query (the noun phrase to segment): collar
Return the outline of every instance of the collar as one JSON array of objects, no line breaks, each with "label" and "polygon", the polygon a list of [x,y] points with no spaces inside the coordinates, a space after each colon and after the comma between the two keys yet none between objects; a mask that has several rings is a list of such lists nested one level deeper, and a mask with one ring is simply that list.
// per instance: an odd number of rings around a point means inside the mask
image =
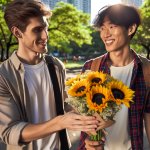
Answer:
[{"label": "collar", "polygon": [[[140,55],[138,55],[132,48],[131,51],[133,55],[134,60],[134,64],[138,66],[138,64],[142,64],[142,61]],[[104,63],[105,63],[110,67],[112,63],[111,62],[109,55],[109,53],[108,51],[105,55],[104,53],[103,62]]]},{"label": "collar", "polygon": [[16,69],[19,70],[22,68],[24,68],[23,65],[17,56],[16,51],[14,51],[10,57],[11,58],[9,58]]}]

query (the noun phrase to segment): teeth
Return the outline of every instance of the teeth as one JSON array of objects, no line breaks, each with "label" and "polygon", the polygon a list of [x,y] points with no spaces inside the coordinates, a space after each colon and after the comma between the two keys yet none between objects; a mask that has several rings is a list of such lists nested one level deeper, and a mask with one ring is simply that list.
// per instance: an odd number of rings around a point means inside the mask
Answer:
[{"label": "teeth", "polygon": [[113,40],[107,40],[106,39],[105,44],[109,44],[109,45],[113,43],[115,41]]},{"label": "teeth", "polygon": [[109,44],[113,42],[113,40],[108,40],[104,42],[107,44]]}]

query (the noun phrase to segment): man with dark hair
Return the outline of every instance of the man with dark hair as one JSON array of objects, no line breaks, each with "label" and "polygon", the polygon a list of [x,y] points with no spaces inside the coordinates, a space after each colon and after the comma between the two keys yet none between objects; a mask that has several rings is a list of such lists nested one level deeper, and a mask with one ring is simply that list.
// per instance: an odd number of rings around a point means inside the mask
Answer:
[{"label": "man with dark hair", "polygon": [[65,128],[73,130],[94,131],[97,127],[98,121],[93,117],[87,116],[82,116],[71,112],[64,114],[63,105],[63,101],[65,97],[64,83],[65,77],[65,69],[61,61],[54,57],[43,55],[47,52],[48,29],[48,24],[47,19],[51,16],[51,12],[40,2],[32,0],[15,0],[6,7],[4,17],[9,28],[18,41],[18,49],[11,56],[11,57],[0,65],[0,150],[69,150],[66,132]]},{"label": "man with dark hair", "polygon": [[107,51],[107,53],[97,58],[90,60],[85,63],[82,71],[89,69],[97,71],[102,71],[111,75],[115,78],[121,80],[128,86],[135,91],[134,103],[131,103],[130,109],[123,105],[121,110],[116,114],[115,119],[115,123],[108,127],[106,122],[103,126],[109,134],[105,138],[105,143],[100,144],[101,142],[90,141],[87,134],[83,132],[81,134],[78,150],[85,150],[83,149],[92,150],[99,150],[104,148],[106,150],[143,150],[143,120],[144,120],[147,136],[150,144],[150,91],[150,61],[143,57],[139,55],[133,50],[130,47],[130,42],[136,32],[137,29],[140,24],[140,17],[139,13],[137,9],[131,6],[127,6],[122,4],[115,4],[117,5],[107,6],[101,9],[98,13],[94,22],[94,27],[98,29],[100,33],[100,36],[104,43]]}]

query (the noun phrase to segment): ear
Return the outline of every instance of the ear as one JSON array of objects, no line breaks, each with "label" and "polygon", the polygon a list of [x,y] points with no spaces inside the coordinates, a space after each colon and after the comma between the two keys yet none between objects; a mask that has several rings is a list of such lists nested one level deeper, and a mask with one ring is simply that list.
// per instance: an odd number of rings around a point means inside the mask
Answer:
[{"label": "ear", "polygon": [[13,26],[11,29],[11,31],[16,38],[22,38],[22,34],[20,33],[22,33],[17,27]]},{"label": "ear", "polygon": [[129,36],[133,34],[136,30],[137,26],[138,25],[135,24],[131,25],[128,29],[128,34]]}]

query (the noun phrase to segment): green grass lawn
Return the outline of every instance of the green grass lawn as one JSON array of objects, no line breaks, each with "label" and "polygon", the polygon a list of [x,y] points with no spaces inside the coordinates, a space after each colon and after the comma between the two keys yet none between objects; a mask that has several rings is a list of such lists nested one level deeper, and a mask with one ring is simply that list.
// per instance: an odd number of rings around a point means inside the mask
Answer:
[{"label": "green grass lawn", "polygon": [[72,62],[74,61],[69,61],[66,63],[64,63],[66,68],[68,69],[82,67],[84,63],[83,61]]}]

